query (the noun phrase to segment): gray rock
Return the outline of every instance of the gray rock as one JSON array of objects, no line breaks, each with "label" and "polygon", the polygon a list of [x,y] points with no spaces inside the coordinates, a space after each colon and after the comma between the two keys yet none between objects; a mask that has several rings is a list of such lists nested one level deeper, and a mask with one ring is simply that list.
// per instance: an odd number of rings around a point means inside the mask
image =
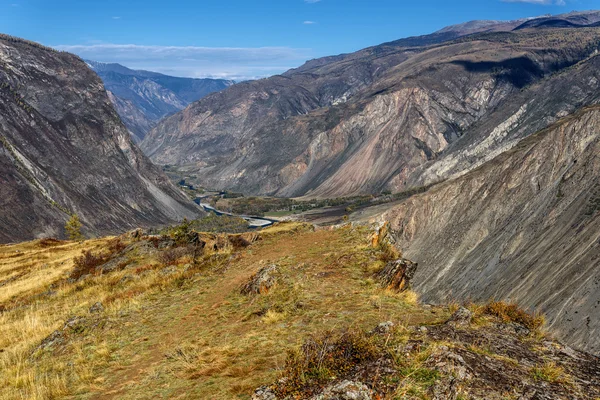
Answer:
[{"label": "gray rock", "polygon": [[465,307],[461,307],[447,320],[446,324],[458,326],[465,325],[469,325],[473,317],[473,313]]},{"label": "gray rock", "polygon": [[252,397],[252,400],[278,400],[277,396],[275,394],[271,388],[267,386],[263,386],[257,389],[256,389]]},{"label": "gray rock", "polygon": [[326,387],[321,394],[314,396],[311,400],[372,400],[372,391],[365,385],[359,382],[345,380],[343,381]]},{"label": "gray rock", "polygon": [[104,307],[102,303],[101,302],[97,302],[91,306],[89,310],[89,313],[100,313],[104,311]]},{"label": "gray rock", "polygon": [[374,333],[381,334],[386,334],[390,332],[395,325],[393,322],[389,321],[385,322],[383,322],[378,325],[372,332]]}]

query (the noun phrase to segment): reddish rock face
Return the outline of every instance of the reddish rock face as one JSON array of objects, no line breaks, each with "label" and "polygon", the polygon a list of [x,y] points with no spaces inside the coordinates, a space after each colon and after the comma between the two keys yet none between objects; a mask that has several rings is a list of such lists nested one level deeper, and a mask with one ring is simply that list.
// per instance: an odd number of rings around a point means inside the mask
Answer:
[{"label": "reddish rock face", "polygon": [[197,215],[198,211],[139,150],[132,142],[126,129],[111,105],[100,79],[76,56],[55,51],[36,44],[6,36],[0,36],[0,243],[31,239],[41,236],[64,236],[63,227],[71,212],[78,214],[84,225],[84,232],[91,234],[119,232],[133,227],[158,225]]}]

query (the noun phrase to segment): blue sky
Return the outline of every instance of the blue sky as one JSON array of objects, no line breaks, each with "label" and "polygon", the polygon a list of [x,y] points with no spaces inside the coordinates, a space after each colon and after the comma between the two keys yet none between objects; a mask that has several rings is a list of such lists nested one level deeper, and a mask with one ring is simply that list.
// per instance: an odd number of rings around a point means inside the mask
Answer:
[{"label": "blue sky", "polygon": [[0,0],[0,31],[77,53],[83,57],[106,62],[118,62],[132,68],[152,70],[179,76],[206,77],[222,77],[242,79],[272,75],[300,65],[308,59],[348,52],[404,37],[429,33],[448,25],[475,19],[514,19],[539,15],[600,8],[600,0],[354,0],[167,0]]}]

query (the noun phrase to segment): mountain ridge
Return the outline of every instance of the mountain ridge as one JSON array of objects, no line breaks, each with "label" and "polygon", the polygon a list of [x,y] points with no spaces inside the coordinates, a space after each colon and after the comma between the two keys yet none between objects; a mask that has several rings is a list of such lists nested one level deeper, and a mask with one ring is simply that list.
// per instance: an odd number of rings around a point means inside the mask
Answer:
[{"label": "mountain ridge", "polygon": [[[526,29],[513,32],[495,32],[470,35],[447,42],[414,48],[386,44],[346,55],[311,61],[301,67],[267,79],[242,83],[192,104],[185,110],[162,121],[141,144],[142,148],[156,163],[181,166],[200,177],[198,184],[213,188],[280,196],[332,197],[402,190],[412,184],[413,173],[439,157],[449,145],[468,133],[471,126],[500,104],[527,87],[587,58],[599,49],[594,46],[599,32],[596,28],[548,29]],[[375,154],[392,143],[400,152],[390,149],[379,170],[367,176],[368,168],[355,169],[359,159],[374,161]],[[361,183],[351,186],[347,177],[364,174]],[[548,49],[550,40],[558,42],[554,49]]]},{"label": "mountain ridge", "polygon": [[149,130],[162,118],[181,110],[192,102],[200,99],[208,94],[224,89],[233,84],[234,81],[219,79],[204,79],[177,77],[144,70],[134,70],[117,63],[104,63],[86,60],[87,65],[97,73],[103,81],[106,88],[117,111],[137,142],[141,141]]},{"label": "mountain ridge", "polygon": [[84,233],[91,235],[112,233],[139,226],[155,226],[202,214],[197,207],[169,182],[166,176],[144,156],[131,139],[109,100],[100,79],[75,55],[50,49],[18,38],[2,35],[0,39],[0,136],[1,194],[0,221],[0,242],[11,242],[49,236],[64,237],[64,222],[74,213],[82,220]]}]

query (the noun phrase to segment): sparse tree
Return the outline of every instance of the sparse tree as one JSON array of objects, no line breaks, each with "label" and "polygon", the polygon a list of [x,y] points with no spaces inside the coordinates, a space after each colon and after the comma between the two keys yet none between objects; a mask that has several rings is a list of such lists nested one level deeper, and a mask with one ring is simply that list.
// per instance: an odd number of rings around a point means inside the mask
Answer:
[{"label": "sparse tree", "polygon": [[82,225],[79,218],[76,214],[72,214],[70,218],[65,225],[65,230],[68,237],[72,240],[83,240],[84,238],[83,234],[81,233],[81,229]]}]

